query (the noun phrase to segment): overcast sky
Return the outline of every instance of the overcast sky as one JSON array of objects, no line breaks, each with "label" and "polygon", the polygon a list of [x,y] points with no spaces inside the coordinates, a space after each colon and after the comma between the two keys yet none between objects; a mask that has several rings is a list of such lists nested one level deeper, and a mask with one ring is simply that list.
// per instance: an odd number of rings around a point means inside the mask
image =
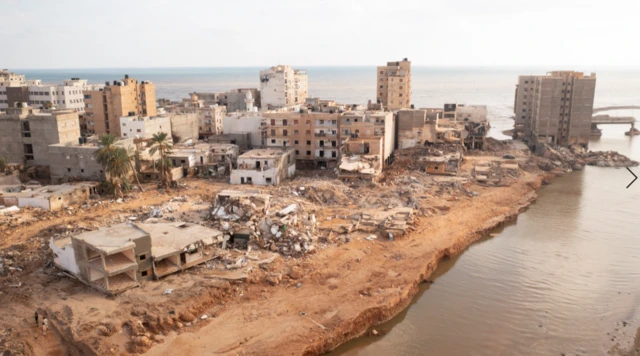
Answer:
[{"label": "overcast sky", "polygon": [[278,0],[178,0],[110,0],[106,1],[46,0],[0,0],[1,27],[0,34],[0,68],[80,68],[149,67],[267,66],[277,64],[307,65],[374,65],[407,57],[416,65],[486,66],[491,65],[527,66],[531,65],[640,66],[640,0]]}]

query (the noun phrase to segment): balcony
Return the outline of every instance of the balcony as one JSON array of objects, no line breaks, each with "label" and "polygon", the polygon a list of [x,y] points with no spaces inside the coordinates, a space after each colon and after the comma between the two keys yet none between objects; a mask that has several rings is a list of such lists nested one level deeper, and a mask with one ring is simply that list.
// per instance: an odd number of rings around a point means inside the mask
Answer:
[{"label": "balcony", "polygon": [[313,134],[315,135],[313,136],[318,137],[335,137],[338,135],[334,133],[321,132],[317,132]]}]

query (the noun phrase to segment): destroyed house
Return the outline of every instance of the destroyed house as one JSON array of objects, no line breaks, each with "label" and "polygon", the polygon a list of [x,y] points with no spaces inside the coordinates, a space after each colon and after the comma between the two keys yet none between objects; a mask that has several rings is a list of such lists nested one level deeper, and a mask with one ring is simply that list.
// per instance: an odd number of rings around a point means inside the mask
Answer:
[{"label": "destroyed house", "polygon": [[239,156],[237,162],[237,169],[232,170],[230,180],[231,184],[246,184],[269,185],[276,185],[285,179],[292,177],[295,173],[296,165],[296,157],[293,149],[288,149],[284,148],[280,149],[270,148],[272,149],[258,149],[247,152]]},{"label": "destroyed house", "polygon": [[69,205],[83,202],[89,199],[90,195],[96,192],[97,183],[82,183],[78,184],[71,184],[53,185],[33,187],[18,191],[15,188],[10,191],[0,191],[0,205],[9,206],[17,206],[21,208],[28,207],[36,207],[48,210],[57,210]]},{"label": "destroyed house", "polygon": [[369,138],[349,138],[343,143],[342,150],[341,162],[339,166],[339,178],[344,181],[357,180],[362,180],[375,182],[380,174],[383,166],[383,157],[382,153],[384,149],[382,137],[371,137]]},{"label": "destroyed house", "polygon": [[[141,278],[148,278],[152,277],[151,260],[151,240],[148,233],[132,224],[124,223],[110,227],[102,228],[98,230],[84,233],[71,238],[72,245],[75,255],[78,273],[76,276],[82,281],[103,292],[114,294],[138,286]],[[66,270],[72,271],[73,268],[62,267]]]},{"label": "destroyed house", "polygon": [[419,161],[422,168],[425,172],[429,174],[444,175],[450,175],[454,176],[457,175],[459,170],[462,159],[462,155],[458,152],[456,153],[440,156],[432,156],[422,157]]},{"label": "destroyed house", "polygon": [[143,224],[124,223],[84,233],[65,239],[50,242],[50,246],[55,256],[54,261],[58,267],[69,272],[85,283],[105,293],[115,294],[140,285],[140,281],[160,278],[204,262],[214,257],[208,250],[214,243],[222,241],[222,235],[220,231],[193,224],[180,222]]},{"label": "destroyed house", "polygon": [[190,224],[182,222],[171,223],[139,224],[138,227],[148,233],[151,237],[151,255],[153,262],[153,273],[156,278],[160,278],[172,273],[177,272],[201,263],[205,262],[214,256],[206,251],[210,247],[219,239],[222,239],[222,232],[194,224]]}]

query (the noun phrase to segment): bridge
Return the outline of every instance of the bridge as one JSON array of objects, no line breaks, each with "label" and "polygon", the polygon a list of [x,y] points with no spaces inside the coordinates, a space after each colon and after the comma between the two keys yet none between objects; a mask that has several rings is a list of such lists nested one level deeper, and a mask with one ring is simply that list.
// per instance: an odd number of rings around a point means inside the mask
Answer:
[{"label": "bridge", "polygon": [[594,108],[593,111],[594,114],[600,112],[604,111],[619,110],[623,110],[640,109],[640,106],[636,105],[628,105],[626,106],[610,106],[606,107]]},{"label": "bridge", "polygon": [[631,129],[625,134],[630,135],[637,135],[638,130],[635,130],[635,124],[636,120],[635,117],[625,116],[596,115],[592,117],[591,126],[591,136],[602,136],[602,131],[596,126],[599,124],[622,124],[631,125]]}]

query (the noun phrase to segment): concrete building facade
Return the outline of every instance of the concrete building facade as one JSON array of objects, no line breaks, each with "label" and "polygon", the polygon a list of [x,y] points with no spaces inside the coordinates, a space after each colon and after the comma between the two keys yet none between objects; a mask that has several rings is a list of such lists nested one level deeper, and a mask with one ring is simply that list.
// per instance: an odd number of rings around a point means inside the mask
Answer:
[{"label": "concrete building facade", "polygon": [[299,164],[316,167],[336,168],[339,158],[340,142],[339,113],[299,113],[289,112],[287,113],[265,113],[266,125],[266,147],[280,147],[285,148],[292,147],[295,151],[296,158]]},{"label": "concrete building facade", "polygon": [[134,78],[130,78],[127,74],[121,81],[113,81],[113,83],[105,83],[104,88],[97,90],[90,90],[84,91],[84,100],[88,124],[96,134],[110,133],[120,137],[120,118],[131,114],[145,116],[157,116],[155,86],[153,83],[146,81],[139,82]]},{"label": "concrete building facade", "polygon": [[260,89],[261,97],[261,107],[266,109],[287,107],[304,104],[308,95],[308,76],[306,70],[294,70],[288,65],[278,65],[265,70],[260,71],[260,79],[261,85]]},{"label": "concrete building facade", "polygon": [[352,138],[354,143],[356,139],[381,138],[383,150],[379,153],[382,157],[385,166],[390,163],[391,158],[395,145],[395,115],[391,112],[376,111],[372,112],[353,112],[343,113],[340,117],[339,126],[341,137],[346,138]]},{"label": "concrete building facade", "polygon": [[296,158],[295,151],[290,148],[269,148],[267,149],[258,149],[249,151],[239,156],[237,163],[237,168],[231,172],[230,183],[235,184],[275,185],[294,175],[296,167]]},{"label": "concrete building facade", "polygon": [[73,78],[65,81],[60,85],[28,85],[28,97],[29,105],[36,108],[44,108],[48,106],[54,107],[60,109],[71,109],[82,114],[85,112],[84,91],[91,90],[98,90],[103,86],[88,84],[88,81],[78,78]]},{"label": "concrete building facade", "polygon": [[218,135],[224,133],[224,119],[227,113],[227,109],[226,106],[216,105],[198,109],[194,112],[197,116],[197,124],[199,136],[206,137],[213,135]]},{"label": "concrete building facade", "polygon": [[378,101],[387,109],[394,110],[405,108],[410,108],[411,104],[411,62],[406,58],[401,61],[391,62],[387,62],[387,66],[378,66],[377,71],[376,96]]},{"label": "concrete building facade", "polygon": [[596,80],[595,72],[587,75],[581,72],[569,71],[554,71],[542,76],[520,76],[516,87],[515,100],[515,125],[514,136],[521,138],[534,149],[540,143],[547,143],[557,145],[570,145],[577,144],[587,147],[591,129]]},{"label": "concrete building facade", "polygon": [[161,132],[165,132],[171,136],[171,122],[169,116],[163,116],[145,117],[138,115],[134,115],[130,116],[124,116],[120,118],[120,130],[122,138],[133,138],[150,139],[153,135]]},{"label": "concrete building facade", "polygon": [[[197,142],[199,137],[199,119],[196,113],[174,113],[169,116],[171,126],[170,133],[176,143],[186,142],[190,140],[193,142]],[[200,111],[204,109],[196,109]]]},{"label": "concrete building facade", "polygon": [[0,115],[0,157],[6,157],[10,163],[25,162],[30,165],[49,165],[48,145],[63,143],[77,143],[80,136],[78,113],[71,110],[42,111],[30,107],[25,103],[22,107],[8,108],[5,114]]}]

